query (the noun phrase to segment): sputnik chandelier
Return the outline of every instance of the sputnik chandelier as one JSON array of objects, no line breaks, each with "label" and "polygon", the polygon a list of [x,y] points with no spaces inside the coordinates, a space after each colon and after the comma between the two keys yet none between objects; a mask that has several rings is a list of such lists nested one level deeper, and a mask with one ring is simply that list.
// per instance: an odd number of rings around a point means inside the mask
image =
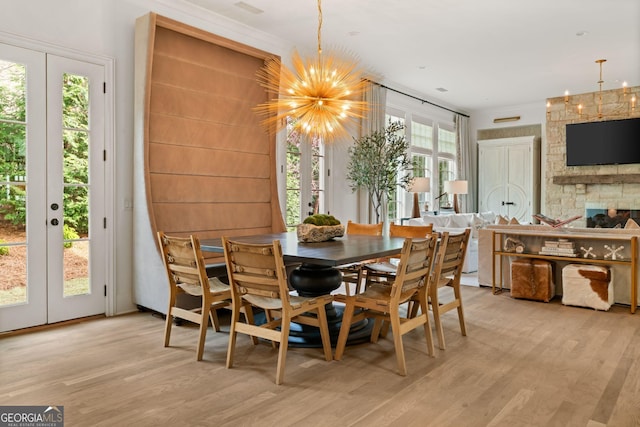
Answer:
[{"label": "sputnik chandelier", "polygon": [[362,78],[357,61],[347,60],[342,56],[323,52],[321,46],[322,11],[321,0],[318,0],[318,49],[316,57],[304,59],[294,50],[292,57],[293,69],[289,69],[277,58],[270,58],[257,75],[261,85],[277,97],[266,103],[258,105],[255,109],[258,113],[266,117],[261,123],[271,131],[281,129],[289,121],[294,128],[300,129],[308,135],[322,137],[326,142],[346,133],[345,124],[349,121],[363,117],[368,108],[367,103],[361,100],[361,96],[368,83]]}]

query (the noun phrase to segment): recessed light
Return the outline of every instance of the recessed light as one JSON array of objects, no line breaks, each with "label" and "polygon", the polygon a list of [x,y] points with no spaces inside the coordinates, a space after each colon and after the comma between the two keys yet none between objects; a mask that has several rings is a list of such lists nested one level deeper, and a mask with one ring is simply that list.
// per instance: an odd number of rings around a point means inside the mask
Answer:
[{"label": "recessed light", "polygon": [[426,69],[426,66],[422,65],[417,67],[419,68],[418,69],[422,70]]},{"label": "recessed light", "polygon": [[581,37],[589,34],[588,33],[587,31],[578,31],[576,34],[576,36]]},{"label": "recessed light", "polygon": [[441,92],[445,93],[443,92],[448,92],[448,90],[447,89],[442,87],[440,87],[436,88],[437,91]]}]

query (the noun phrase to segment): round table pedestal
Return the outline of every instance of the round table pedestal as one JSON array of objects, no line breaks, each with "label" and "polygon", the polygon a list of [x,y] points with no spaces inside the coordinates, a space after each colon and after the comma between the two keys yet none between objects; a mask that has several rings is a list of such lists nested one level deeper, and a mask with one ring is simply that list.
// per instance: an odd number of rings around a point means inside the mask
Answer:
[{"label": "round table pedestal", "polygon": [[[304,263],[289,273],[289,281],[292,287],[297,291],[300,296],[311,297],[326,295],[339,288],[342,283],[342,275],[339,270],[330,267]],[[289,344],[293,346],[306,347],[322,347],[319,329],[315,327],[293,323],[290,330]],[[325,306],[328,322],[328,326],[332,344],[336,345],[342,322],[342,306],[328,302]],[[373,322],[366,319],[351,326],[347,345],[368,341],[371,333]]]}]

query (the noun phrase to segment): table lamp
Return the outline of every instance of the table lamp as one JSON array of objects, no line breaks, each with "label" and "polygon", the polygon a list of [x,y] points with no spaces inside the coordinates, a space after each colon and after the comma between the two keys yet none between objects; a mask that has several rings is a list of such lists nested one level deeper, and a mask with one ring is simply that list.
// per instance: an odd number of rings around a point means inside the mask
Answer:
[{"label": "table lamp", "polygon": [[468,194],[468,182],[465,180],[456,180],[452,181],[446,181],[444,184],[444,190],[448,193],[453,195],[454,205],[454,209],[455,213],[459,213],[458,197],[457,199],[458,194]]},{"label": "table lamp", "polygon": [[426,193],[430,191],[430,178],[426,177],[415,177],[410,187],[409,191],[413,193],[413,207],[412,218],[417,218],[421,217],[420,213],[420,209],[418,197],[418,193]]}]

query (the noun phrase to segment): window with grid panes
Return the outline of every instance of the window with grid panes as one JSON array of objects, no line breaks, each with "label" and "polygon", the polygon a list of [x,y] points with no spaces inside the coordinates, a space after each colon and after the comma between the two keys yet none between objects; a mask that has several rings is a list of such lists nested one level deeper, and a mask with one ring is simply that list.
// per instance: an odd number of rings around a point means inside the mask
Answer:
[{"label": "window with grid panes", "polygon": [[287,158],[285,217],[285,222],[288,230],[291,231],[309,215],[316,213],[324,213],[324,170],[325,166],[324,145],[320,138],[311,138],[301,133],[289,122],[287,126],[286,154]]},{"label": "window with grid panes", "polygon": [[[457,178],[456,169],[456,136],[454,131],[439,126],[438,131],[438,172],[439,176],[438,185],[438,194],[444,194],[444,182],[454,180]],[[448,194],[440,199],[439,207],[451,207],[453,203],[453,196]]]},{"label": "window with grid panes", "polygon": [[[404,192],[398,184],[388,196],[387,205],[387,218],[382,220],[384,221],[395,222],[396,219],[403,217],[402,212],[405,210],[406,202],[401,196]],[[391,122],[399,122],[405,125],[405,118],[397,115],[387,113],[385,116],[385,121],[386,125]],[[406,128],[401,132],[406,132]]]},{"label": "window with grid panes", "polygon": [[[430,173],[433,149],[433,127],[429,124],[423,123],[427,120],[421,120],[416,118],[411,121],[410,137],[411,151],[411,156],[413,168],[413,177],[431,177]],[[422,210],[427,210],[430,203],[429,196],[431,192],[418,194],[418,199]],[[408,202],[402,217],[408,217],[413,206]],[[410,200],[410,197],[405,197],[405,200]]]}]

